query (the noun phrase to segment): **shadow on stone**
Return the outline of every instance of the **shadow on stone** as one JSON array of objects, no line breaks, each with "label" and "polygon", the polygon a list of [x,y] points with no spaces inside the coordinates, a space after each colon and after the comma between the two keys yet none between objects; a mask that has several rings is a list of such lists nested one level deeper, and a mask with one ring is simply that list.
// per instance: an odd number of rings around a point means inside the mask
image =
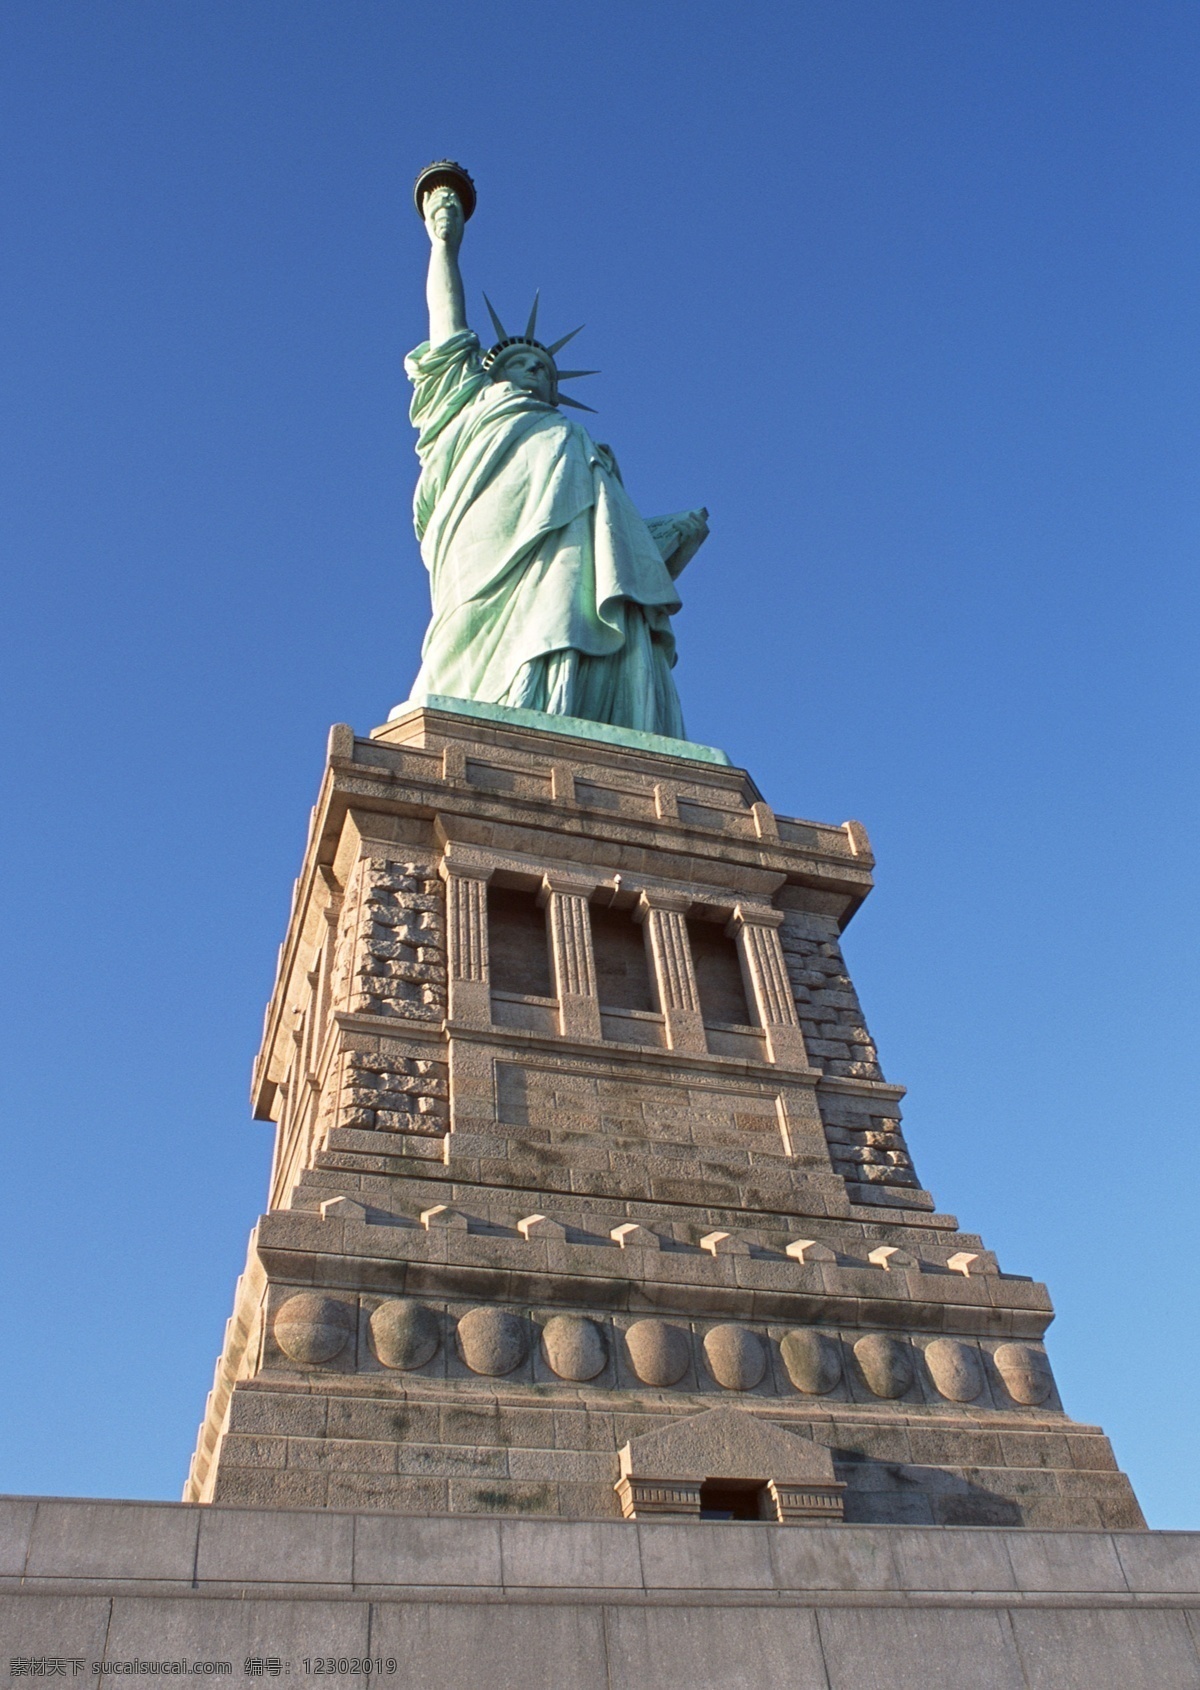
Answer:
[{"label": "shadow on stone", "polygon": [[876,1460],[855,1451],[832,1448],[836,1477],[847,1486],[844,1493],[844,1520],[848,1523],[960,1525],[964,1526],[1020,1526],[1023,1522],[1021,1505],[944,1469]]}]

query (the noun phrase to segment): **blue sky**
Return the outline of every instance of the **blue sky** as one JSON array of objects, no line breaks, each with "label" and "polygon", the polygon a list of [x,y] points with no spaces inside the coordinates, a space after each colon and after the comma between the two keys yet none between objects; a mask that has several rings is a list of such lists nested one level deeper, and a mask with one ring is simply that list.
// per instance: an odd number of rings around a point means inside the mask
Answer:
[{"label": "blue sky", "polygon": [[270,1128],[248,1120],[247,1079],[331,721],[368,731],[409,689],[428,603],[409,517],[414,468],[401,357],[422,335],[424,238],[408,197],[416,168],[446,152],[469,163],[482,196],[463,251],[471,307],[519,317],[540,285],[547,333],[588,323],[571,352],[602,370],[586,394],[643,510],[709,505],[713,536],[685,576],[678,679],[692,736],[725,746],[782,813],[866,823],[880,859],[877,891],[847,933],[846,949],[888,1076],[910,1086],[906,1126],[923,1181],[1014,1270],[1047,1280],[1060,1310],[1050,1348],[1069,1411],[1106,1427],[1154,1525],[1200,1527],[1195,1219],[1195,674],[1200,406],[1200,7],[1165,3],[706,3],[420,7],[395,0],[207,0],[201,4],[13,0],[0,27],[0,318],[6,398],[0,425],[5,930],[0,1075],[5,1192],[0,1490],[161,1497],[179,1494],[250,1227],[264,1202]]}]

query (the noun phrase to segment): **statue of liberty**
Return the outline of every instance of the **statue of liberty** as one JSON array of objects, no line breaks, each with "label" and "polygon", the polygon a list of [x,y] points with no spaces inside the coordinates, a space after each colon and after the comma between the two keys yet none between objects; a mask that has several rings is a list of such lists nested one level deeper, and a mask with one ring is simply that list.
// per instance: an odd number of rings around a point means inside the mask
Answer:
[{"label": "statue of liberty", "polygon": [[458,252],[476,192],[465,170],[442,160],[419,175],[414,194],[430,240],[427,294],[430,339],[410,353],[404,365],[415,389],[411,408],[421,469],[414,504],[414,524],[431,583],[432,615],[409,705],[442,695],[575,717],[683,739],[686,733],[671,671],[676,659],[670,616],[681,607],[674,581],[708,534],[706,510],[646,520],[633,508],[612,451],[560,412],[560,406],[590,409],[559,393],[562,381],[594,372],[560,370],[555,357],[577,330],[548,346],[536,339],[537,298],[523,334],[508,334],[487,300],[498,339],[486,353],[467,324]]}]

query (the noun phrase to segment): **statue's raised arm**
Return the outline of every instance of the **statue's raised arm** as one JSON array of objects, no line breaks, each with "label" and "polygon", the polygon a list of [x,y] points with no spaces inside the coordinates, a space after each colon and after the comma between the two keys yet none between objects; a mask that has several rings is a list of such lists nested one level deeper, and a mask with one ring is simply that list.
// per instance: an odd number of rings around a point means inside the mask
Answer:
[{"label": "statue's raised arm", "polygon": [[431,247],[427,276],[426,293],[429,316],[429,339],[432,346],[439,346],[467,328],[463,284],[457,256],[466,224],[460,192],[450,182],[444,181],[436,184],[424,199],[424,219]]},{"label": "statue's raised arm", "polygon": [[673,581],[707,535],[706,510],[685,512],[646,523],[627,498],[613,452],[560,412],[562,406],[589,409],[559,391],[562,381],[595,372],[562,370],[555,357],[578,330],[546,345],[536,338],[537,299],[523,334],[509,333],[488,303],[497,341],[486,353],[468,327],[458,255],[466,222],[475,210],[475,187],[463,167],[444,159],[420,173],[414,195],[431,244],[426,286],[430,338],[406,359],[421,470],[415,501],[415,526],[431,581],[433,616],[423,644],[422,665],[408,704],[448,696],[569,716],[685,738],[679,700],[671,674],[676,651],[669,617],[681,606]]}]

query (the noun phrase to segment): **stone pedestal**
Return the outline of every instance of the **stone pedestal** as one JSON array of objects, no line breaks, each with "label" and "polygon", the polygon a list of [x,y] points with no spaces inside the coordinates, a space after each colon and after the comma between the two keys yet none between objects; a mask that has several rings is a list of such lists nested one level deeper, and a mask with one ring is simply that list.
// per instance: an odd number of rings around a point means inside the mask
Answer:
[{"label": "stone pedestal", "polygon": [[[335,728],[253,1082],[256,1113],[278,1123],[269,1205],[255,1229],[185,1494],[190,1501],[604,1519],[667,1513],[735,1515],[748,1494],[785,1536],[809,1516],[861,1523],[1137,1528],[1142,1516],[1102,1432],[1066,1417],[1042,1343],[1052,1310],[1043,1286],[1007,1271],[920,1187],[900,1125],[901,1088],[883,1079],[838,938],[872,885],[865,831],[774,815],[747,775],[708,751],[513,713],[424,708],[404,714],[365,740]],[[665,1434],[687,1422],[688,1466],[672,1468]]]}]

